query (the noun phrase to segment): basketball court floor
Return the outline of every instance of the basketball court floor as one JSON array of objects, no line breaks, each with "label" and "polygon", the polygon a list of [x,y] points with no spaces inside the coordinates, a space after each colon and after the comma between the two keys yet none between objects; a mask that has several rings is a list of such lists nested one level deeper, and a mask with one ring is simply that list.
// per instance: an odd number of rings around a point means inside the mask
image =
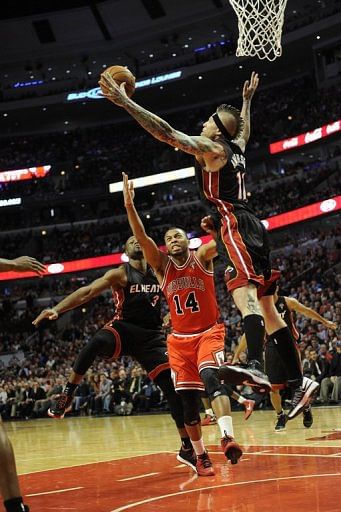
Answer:
[{"label": "basketball court floor", "polygon": [[341,512],[341,407],[325,408],[314,408],[314,425],[310,430],[302,427],[302,416],[290,422],[285,432],[274,433],[274,413],[270,411],[256,411],[246,423],[242,413],[234,413],[235,437],[244,447],[244,455],[239,464],[232,466],[226,462],[220,450],[218,428],[214,426],[203,427],[204,437],[217,473],[214,477],[198,477],[186,466],[179,464],[175,457],[180,444],[169,414],[143,416],[95,418],[91,417],[67,418],[61,421],[46,419],[25,422],[7,423],[6,427],[14,446],[22,489],[33,512],[65,511],[100,512],[152,512],[180,510],[187,512],[225,511],[236,512]]}]

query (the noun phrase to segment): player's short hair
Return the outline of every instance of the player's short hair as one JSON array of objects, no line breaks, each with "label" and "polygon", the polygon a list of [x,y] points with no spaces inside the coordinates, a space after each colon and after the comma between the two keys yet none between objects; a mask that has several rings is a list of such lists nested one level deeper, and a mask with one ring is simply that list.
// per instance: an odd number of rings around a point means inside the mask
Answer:
[{"label": "player's short hair", "polygon": [[187,239],[188,239],[187,233],[185,229],[179,226],[171,226],[167,228],[164,234],[164,238],[165,237],[167,233],[171,230],[178,230],[182,231]]},{"label": "player's short hair", "polygon": [[231,133],[231,135],[235,140],[239,137],[243,130],[244,126],[244,121],[239,110],[233,106],[231,105],[226,104],[222,104],[217,107],[216,111],[218,114],[224,112],[228,113],[233,116],[236,122],[236,128],[234,133]]}]

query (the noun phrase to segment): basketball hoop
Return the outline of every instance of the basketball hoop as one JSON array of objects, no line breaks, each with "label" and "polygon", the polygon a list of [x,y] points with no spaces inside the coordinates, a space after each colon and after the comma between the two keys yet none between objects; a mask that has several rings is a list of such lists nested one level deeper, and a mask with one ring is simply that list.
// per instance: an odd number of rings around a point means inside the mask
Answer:
[{"label": "basketball hoop", "polygon": [[229,0],[238,18],[238,24],[239,34],[236,56],[256,56],[261,59],[266,59],[273,61],[282,54],[281,39],[284,16],[287,0]]}]

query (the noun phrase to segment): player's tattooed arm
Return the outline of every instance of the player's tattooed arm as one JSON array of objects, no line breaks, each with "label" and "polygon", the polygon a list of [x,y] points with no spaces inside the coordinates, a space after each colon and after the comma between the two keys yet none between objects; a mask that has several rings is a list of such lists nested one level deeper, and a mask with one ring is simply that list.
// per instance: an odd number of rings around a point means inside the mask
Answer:
[{"label": "player's tattooed arm", "polygon": [[223,147],[206,137],[202,136],[190,136],[173,128],[164,120],[136,103],[127,96],[124,88],[124,84],[118,85],[107,72],[101,74],[100,84],[104,96],[117,105],[122,107],[147,131],[155,138],[187,153],[197,156],[202,156],[206,154],[212,154],[226,156]]},{"label": "player's tattooed arm", "polygon": [[250,136],[251,125],[250,122],[250,115],[251,101],[256,90],[259,84],[259,78],[257,73],[252,72],[250,80],[245,81],[243,88],[243,101],[241,113],[241,116],[243,120],[243,130],[240,136],[235,141],[241,148],[244,151]]}]

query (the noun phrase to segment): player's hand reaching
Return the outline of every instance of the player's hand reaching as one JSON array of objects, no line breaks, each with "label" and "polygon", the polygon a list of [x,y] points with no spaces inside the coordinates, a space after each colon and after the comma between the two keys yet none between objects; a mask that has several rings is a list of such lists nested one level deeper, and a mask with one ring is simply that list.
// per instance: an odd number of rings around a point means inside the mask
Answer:
[{"label": "player's hand reaching", "polygon": [[44,265],[34,258],[27,256],[22,256],[12,260],[13,268],[14,271],[19,272],[24,272],[31,271],[36,273],[37,275],[42,276],[46,271],[46,269]]},{"label": "player's hand reaching", "polygon": [[217,237],[217,232],[215,228],[214,222],[212,216],[208,215],[208,216],[203,217],[201,221],[201,227],[206,233],[211,234],[212,237],[215,238]]},{"label": "player's hand reaching", "polygon": [[105,97],[114,103],[119,106],[123,106],[125,102],[129,100],[129,98],[126,93],[125,86],[125,82],[122,82],[119,86],[117,83],[111,76],[108,71],[104,71],[101,75],[99,82],[100,87],[102,92]]},{"label": "player's hand reaching", "polygon": [[33,325],[37,327],[39,325],[41,321],[45,319],[52,320],[57,320],[59,316],[58,312],[55,309],[51,308],[49,309],[44,309],[32,322]]},{"label": "player's hand reaching", "polygon": [[259,84],[259,80],[258,73],[257,73],[253,71],[251,75],[251,76],[250,80],[245,81],[243,88],[243,101],[250,101],[252,98]]},{"label": "player's hand reaching", "polygon": [[129,181],[128,175],[127,174],[123,172],[122,174],[123,178],[123,186],[124,204],[126,207],[134,204],[134,200],[135,194],[134,188],[133,181]]},{"label": "player's hand reaching", "polygon": [[330,320],[325,320],[324,325],[328,328],[334,330],[338,329],[337,328],[337,326],[336,322],[328,321]]}]

